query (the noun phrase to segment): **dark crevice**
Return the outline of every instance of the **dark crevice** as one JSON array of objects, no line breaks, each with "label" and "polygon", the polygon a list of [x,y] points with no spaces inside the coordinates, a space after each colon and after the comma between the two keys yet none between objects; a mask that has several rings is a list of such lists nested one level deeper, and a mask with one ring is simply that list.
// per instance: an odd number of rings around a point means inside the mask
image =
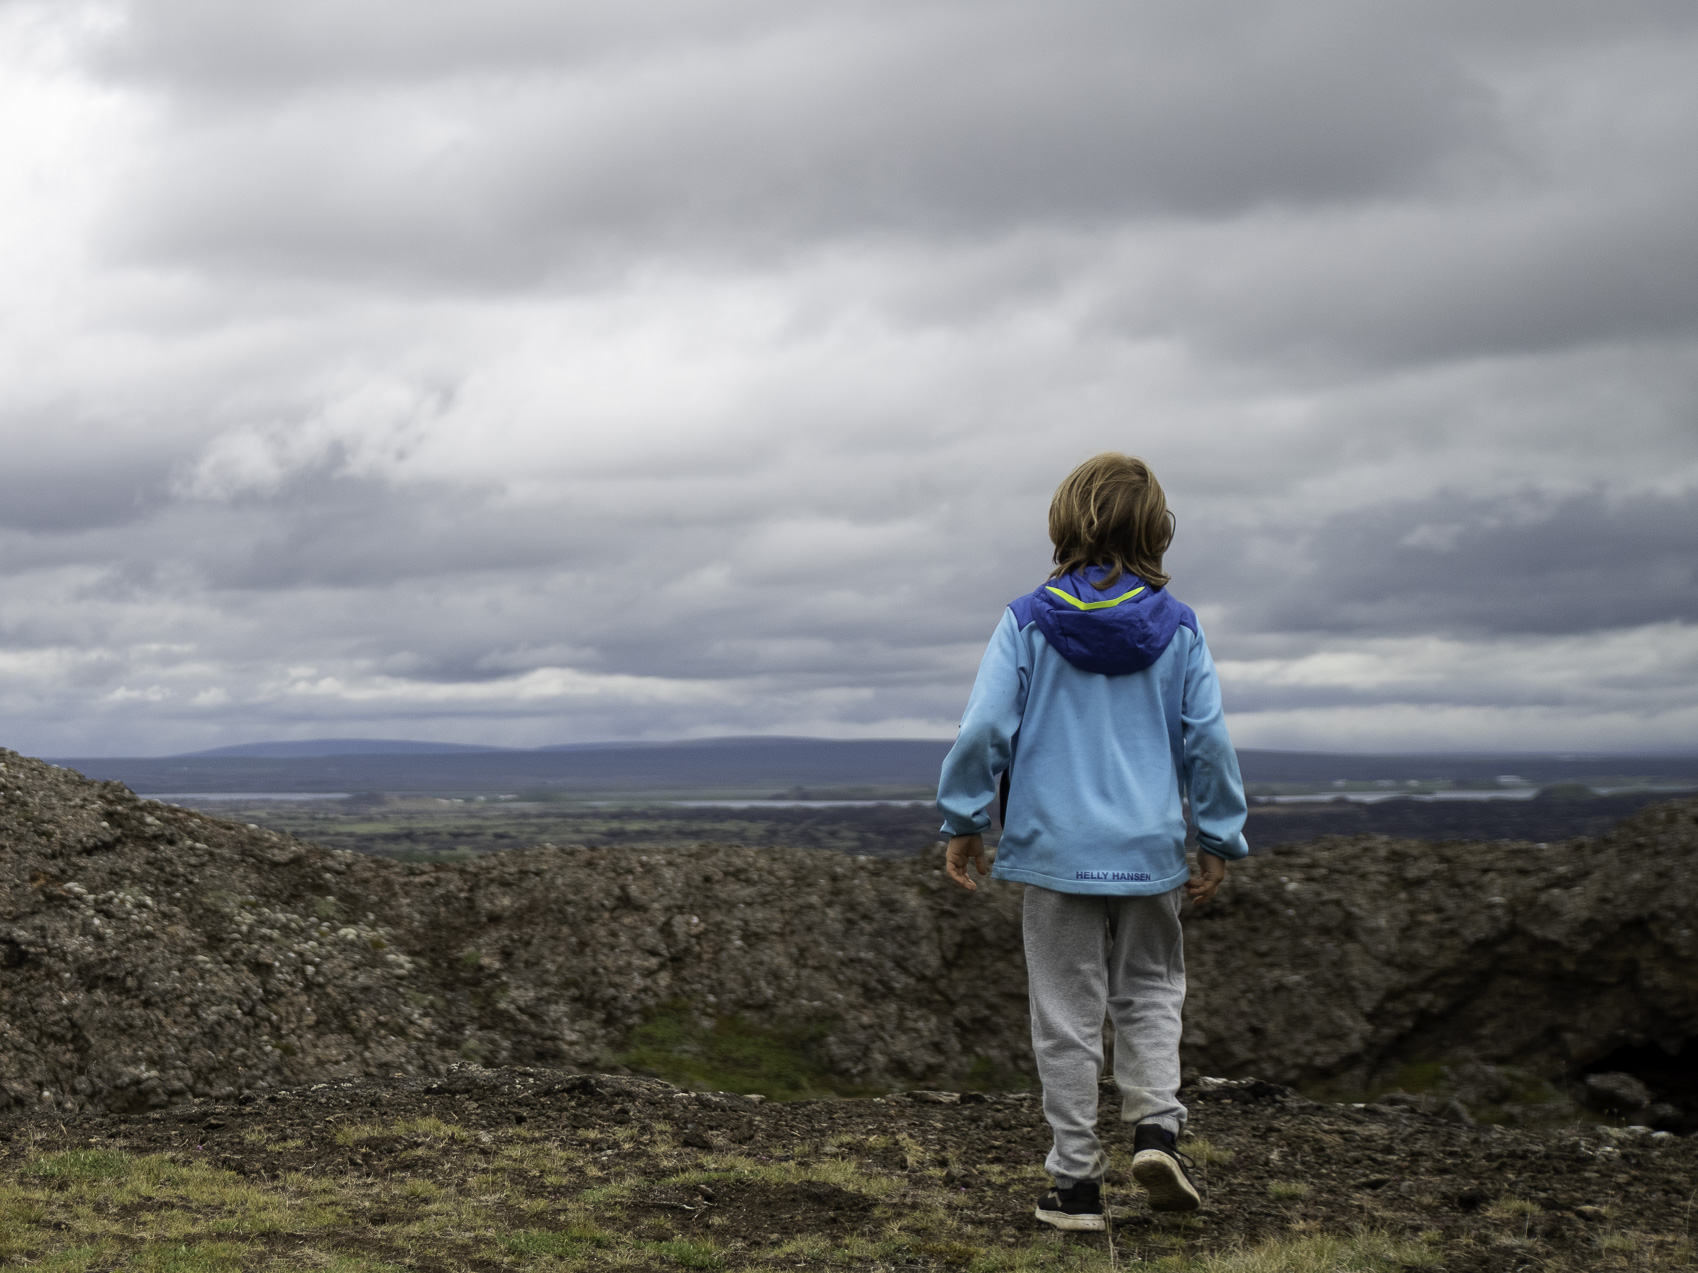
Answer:
[{"label": "dark crevice", "polygon": [[1588,1075],[1609,1072],[1621,1072],[1634,1075],[1663,1098],[1698,1107],[1698,1040],[1685,1039],[1673,1052],[1656,1043],[1620,1047],[1585,1068],[1583,1073]]},{"label": "dark crevice", "polygon": [[1611,1112],[1640,1116],[1652,1124],[1679,1131],[1698,1130],[1698,1040],[1687,1038],[1671,1049],[1656,1043],[1625,1045],[1591,1063],[1577,1076],[1583,1088],[1590,1090],[1593,1105],[1609,1105],[1613,1092],[1615,1103],[1621,1106],[1638,1104],[1639,1091],[1619,1081],[1619,1076],[1629,1076],[1643,1086],[1648,1098],[1636,1109],[1621,1108]]}]

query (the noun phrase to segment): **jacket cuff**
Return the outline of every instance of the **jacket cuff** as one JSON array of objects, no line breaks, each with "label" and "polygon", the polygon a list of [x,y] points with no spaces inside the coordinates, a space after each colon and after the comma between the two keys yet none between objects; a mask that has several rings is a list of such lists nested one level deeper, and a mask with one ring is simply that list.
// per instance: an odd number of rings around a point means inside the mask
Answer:
[{"label": "jacket cuff", "polygon": [[1221,841],[1205,839],[1199,834],[1199,849],[1212,855],[1230,861],[1242,860],[1250,854],[1249,846],[1241,833],[1229,841]]},{"label": "jacket cuff", "polygon": [[982,833],[989,827],[991,820],[988,813],[983,813],[970,820],[967,825],[957,825],[957,820],[953,818],[947,818],[940,829],[946,834],[952,837]]}]

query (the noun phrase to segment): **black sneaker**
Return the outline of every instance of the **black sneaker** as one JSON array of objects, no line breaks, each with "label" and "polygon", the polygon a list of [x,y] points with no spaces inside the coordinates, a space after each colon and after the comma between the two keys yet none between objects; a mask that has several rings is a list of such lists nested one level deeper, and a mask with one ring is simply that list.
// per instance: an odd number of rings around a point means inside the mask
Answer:
[{"label": "black sneaker", "polygon": [[1101,1198],[1100,1181],[1080,1181],[1065,1189],[1053,1188],[1040,1199],[1034,1213],[1036,1218],[1059,1229],[1075,1231],[1103,1231],[1105,1227],[1104,1210]]},{"label": "black sneaker", "polygon": [[1176,1148],[1176,1135],[1158,1124],[1142,1122],[1134,1130],[1134,1154],[1131,1170],[1134,1179],[1146,1190],[1150,1207],[1158,1211],[1195,1211],[1201,1204],[1201,1197],[1191,1179],[1189,1169],[1195,1165]]}]

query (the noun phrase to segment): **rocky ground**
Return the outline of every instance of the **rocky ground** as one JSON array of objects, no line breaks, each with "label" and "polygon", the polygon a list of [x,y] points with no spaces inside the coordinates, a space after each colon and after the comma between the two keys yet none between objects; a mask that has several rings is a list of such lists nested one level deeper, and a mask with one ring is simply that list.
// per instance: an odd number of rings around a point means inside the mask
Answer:
[{"label": "rocky ground", "polygon": [[[1033,1095],[916,1091],[877,1099],[782,1103],[686,1091],[641,1078],[461,1066],[435,1078],[365,1079],[129,1114],[66,1113],[35,1107],[0,1116],[0,1257],[5,1267],[73,1273],[121,1268],[206,1273],[291,1269],[456,1271],[526,1269],[1109,1269],[1105,1236],[1056,1234],[1030,1217],[1049,1137]],[[1108,1187],[1115,1263],[1215,1273],[1690,1269],[1698,1140],[1596,1125],[1539,1131],[1462,1124],[1399,1104],[1318,1105],[1275,1085],[1253,1080],[1190,1087],[1190,1149],[1207,1195],[1198,1214],[1153,1215],[1127,1177],[1127,1136],[1115,1126]]]},{"label": "rocky ground", "polygon": [[[432,866],[384,861],[154,802],[11,753],[0,753],[0,1103],[123,1112],[360,1076],[437,1074],[456,1061],[605,1069],[639,1043],[650,1053],[790,1047],[838,1090],[1006,1085],[1031,1072],[1015,886],[989,884],[973,896],[948,886],[932,862],[711,844],[679,849],[536,847]],[[1592,1103],[1683,1132],[1698,1123],[1689,1041],[1698,1035],[1698,802],[1649,807],[1606,837],[1555,844],[1436,844],[1347,836],[1278,849],[1234,867],[1221,900],[1188,920],[1187,1064],[1208,1074],[1263,1077],[1339,1094],[1438,1090],[1492,1119],[1561,1121],[1587,1072],[1620,1072],[1644,1084],[1641,1103],[1620,1082]]]},{"label": "rocky ground", "polygon": [[[155,802],[12,753],[0,753],[0,1263],[6,1268],[221,1273],[265,1269],[752,1268],[1103,1268],[1107,1242],[1037,1230],[1028,1215],[1047,1138],[1034,1096],[1015,1087],[1030,1070],[1015,887],[990,884],[972,897],[946,885],[932,861],[728,845],[522,848],[450,865],[385,861]],[[1209,1205],[1195,1217],[1152,1218],[1125,1177],[1125,1140],[1108,1184],[1119,1213],[1111,1258],[1197,1271],[1692,1268],[1698,1054],[1698,801],[1651,806],[1606,836],[1555,843],[1440,843],[1345,835],[1278,849],[1233,868],[1221,902],[1188,918],[1187,1091]],[[718,1086],[767,1096],[924,1089],[875,1099],[782,1102],[707,1091]],[[1268,1079],[1344,1099],[1319,1105]],[[682,1091],[632,1069],[688,1080]]]},{"label": "rocky ground", "polygon": [[1369,1090],[1446,1057],[1520,1067],[1550,1079],[1610,1067],[1618,1050],[1679,1055],[1698,1031],[1698,801],[1651,806],[1603,837],[1543,845],[1509,842],[1431,844],[1371,837],[1335,837],[1277,849],[1234,872],[1231,894],[1191,920],[1186,937],[1189,968],[1206,1001],[1187,1020],[1188,1043],[1204,1069],[1224,1074],[1255,1073],[1281,1081]]}]

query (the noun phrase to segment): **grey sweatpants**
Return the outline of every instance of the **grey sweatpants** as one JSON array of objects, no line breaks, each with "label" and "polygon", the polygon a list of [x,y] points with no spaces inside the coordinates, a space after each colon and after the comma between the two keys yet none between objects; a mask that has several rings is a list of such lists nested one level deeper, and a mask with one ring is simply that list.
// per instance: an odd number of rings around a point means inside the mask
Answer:
[{"label": "grey sweatpants", "polygon": [[1033,1047],[1043,1091],[1043,1107],[1055,1141],[1044,1166],[1061,1184],[1101,1178],[1107,1160],[1095,1131],[1105,1011],[1114,1025],[1114,1077],[1122,1095],[1122,1120],[1128,1123],[1155,1122],[1178,1134],[1188,1115],[1175,1096],[1180,1083],[1179,1043],[1185,986],[1180,915],[1183,888],[1152,896],[1111,896],[1061,893],[1028,884],[1024,896],[1023,935],[1029,982]]}]

